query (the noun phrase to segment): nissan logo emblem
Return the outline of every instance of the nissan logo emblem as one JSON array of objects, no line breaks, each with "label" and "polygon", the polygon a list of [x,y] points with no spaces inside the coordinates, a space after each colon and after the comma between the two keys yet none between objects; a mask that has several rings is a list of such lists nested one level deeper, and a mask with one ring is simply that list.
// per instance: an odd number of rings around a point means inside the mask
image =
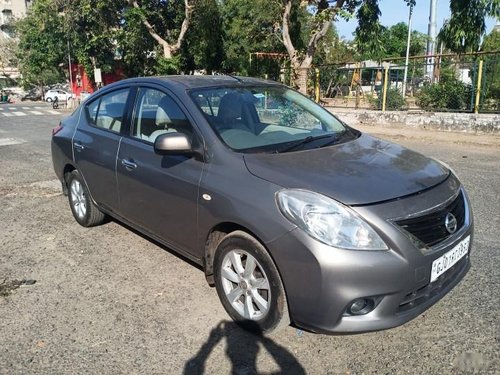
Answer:
[{"label": "nissan logo emblem", "polygon": [[446,215],[445,222],[445,227],[447,231],[451,234],[455,233],[457,229],[457,220],[455,216],[451,213],[449,213]]}]

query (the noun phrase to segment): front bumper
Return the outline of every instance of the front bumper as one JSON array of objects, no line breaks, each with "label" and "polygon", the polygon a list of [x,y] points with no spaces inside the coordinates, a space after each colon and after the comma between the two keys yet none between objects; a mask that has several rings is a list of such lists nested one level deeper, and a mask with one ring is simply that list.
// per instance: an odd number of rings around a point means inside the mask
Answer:
[{"label": "front bumper", "polygon": [[[387,329],[398,326],[416,317],[446,295],[465,275],[470,267],[470,250],[473,234],[473,220],[467,195],[463,192],[469,214],[463,229],[434,251],[423,251],[415,247],[411,239],[390,222],[389,218],[399,216],[394,213],[415,212],[416,205],[432,207],[455,189],[449,183],[418,196],[370,207],[356,208],[379,233],[390,247],[389,251],[364,251],[335,249],[313,239],[298,228],[267,245],[277,264],[281,274],[287,295],[291,320],[299,327],[315,332],[328,333],[357,333]],[[471,236],[468,254],[431,284],[430,280],[432,262],[454,247],[467,236]],[[375,308],[366,315],[348,315],[347,310],[351,303],[358,298],[369,298],[375,301]]]}]

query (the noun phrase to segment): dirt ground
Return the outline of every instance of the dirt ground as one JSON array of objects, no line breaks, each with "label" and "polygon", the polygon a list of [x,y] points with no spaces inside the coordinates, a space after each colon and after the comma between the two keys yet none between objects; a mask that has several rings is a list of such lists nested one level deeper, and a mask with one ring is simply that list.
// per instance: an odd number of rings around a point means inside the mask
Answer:
[{"label": "dirt ground", "polygon": [[500,164],[500,137],[389,128],[363,127],[366,131],[399,143],[445,161],[457,172],[471,196],[476,222],[471,270],[462,282],[442,300],[415,320],[392,330],[352,336],[329,336],[312,334],[290,327],[268,338],[253,336],[242,331],[232,323],[219,302],[215,290],[207,285],[202,271],[180,257],[115,221],[90,229],[79,226],[72,217],[67,200],[61,193],[52,168],[50,152],[50,129],[56,125],[61,115],[3,117],[0,110],[0,374],[275,374],[425,374],[498,373],[500,341],[498,310],[499,293]]}]

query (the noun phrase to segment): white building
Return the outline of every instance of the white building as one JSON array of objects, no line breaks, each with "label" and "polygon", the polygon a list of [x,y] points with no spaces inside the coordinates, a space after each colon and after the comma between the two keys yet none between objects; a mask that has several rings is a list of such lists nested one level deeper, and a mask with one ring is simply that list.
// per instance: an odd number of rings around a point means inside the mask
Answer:
[{"label": "white building", "polygon": [[0,56],[0,87],[5,84],[6,77],[13,79],[19,78],[20,76],[18,68],[9,65],[9,60],[7,52],[9,43],[15,42],[10,34],[8,25],[13,21],[25,17],[26,14],[33,1],[31,0],[0,0],[0,53],[4,56]]},{"label": "white building", "polygon": [[27,10],[32,4],[32,0],[0,0],[0,29],[5,34],[4,30],[6,25],[11,21],[15,19],[23,18],[26,14]]}]

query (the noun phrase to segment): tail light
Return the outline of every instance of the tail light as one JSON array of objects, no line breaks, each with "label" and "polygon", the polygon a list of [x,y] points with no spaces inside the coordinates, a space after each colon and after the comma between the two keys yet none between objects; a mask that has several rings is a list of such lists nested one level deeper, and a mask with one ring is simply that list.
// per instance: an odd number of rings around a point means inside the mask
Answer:
[{"label": "tail light", "polygon": [[52,131],[52,136],[56,135],[59,131],[63,129],[63,127],[61,123],[62,122],[60,122],[57,127],[53,128]]}]

